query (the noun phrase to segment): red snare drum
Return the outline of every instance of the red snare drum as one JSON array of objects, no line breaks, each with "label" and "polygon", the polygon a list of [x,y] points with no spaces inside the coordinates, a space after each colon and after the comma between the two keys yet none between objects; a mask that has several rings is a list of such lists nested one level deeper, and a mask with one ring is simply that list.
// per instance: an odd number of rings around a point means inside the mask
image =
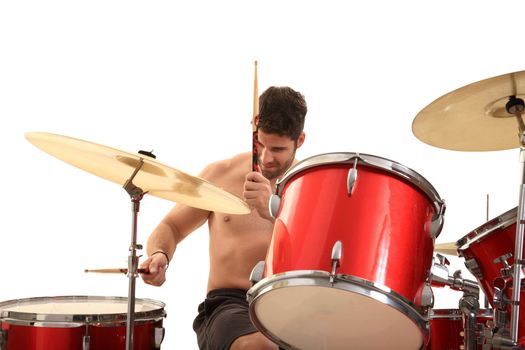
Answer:
[{"label": "red snare drum", "polygon": [[[430,342],[426,350],[458,350],[464,347],[464,330],[462,313],[457,309],[433,309],[430,313]],[[476,338],[481,336],[481,330],[489,327],[485,324],[493,319],[491,311],[487,310],[480,310],[480,312],[476,319],[478,327]],[[482,349],[482,343],[477,344],[477,349]]]},{"label": "red snare drum", "polygon": [[[465,265],[476,278],[487,297],[490,303],[494,308],[494,303],[493,299],[495,294],[494,281],[502,277],[501,269],[504,267],[503,263],[495,260],[505,255],[509,256],[506,260],[509,265],[513,266],[514,260],[517,214],[517,208],[513,208],[472,231],[455,243],[457,244],[459,255],[465,259]],[[521,290],[520,295],[520,315],[518,321],[518,334],[520,338],[525,336],[525,312],[521,311],[525,309],[525,291]],[[510,301],[512,298],[512,287],[506,289],[506,296]],[[509,304],[507,310],[509,313],[509,325],[510,323],[511,305]]]},{"label": "red snare drum", "polygon": [[428,339],[428,308],[432,302],[432,291],[428,283],[435,239],[442,227],[444,206],[433,186],[413,170],[392,161],[371,155],[352,153],[329,153],[308,158],[290,169],[277,184],[277,195],[281,197],[272,238],[261,279],[248,292],[251,319],[261,332],[282,346],[300,349],[419,349]]},{"label": "red snare drum", "polygon": [[[127,298],[113,297],[67,296],[59,297],[45,297],[13,300],[0,303],[0,346],[4,340],[3,350],[81,350],[85,349],[96,350],[125,350],[126,343]],[[164,331],[162,325],[163,319],[166,315],[164,308],[164,303],[147,299],[136,299],[135,312],[135,325],[133,331],[133,350],[148,350],[159,349],[162,341]]]}]

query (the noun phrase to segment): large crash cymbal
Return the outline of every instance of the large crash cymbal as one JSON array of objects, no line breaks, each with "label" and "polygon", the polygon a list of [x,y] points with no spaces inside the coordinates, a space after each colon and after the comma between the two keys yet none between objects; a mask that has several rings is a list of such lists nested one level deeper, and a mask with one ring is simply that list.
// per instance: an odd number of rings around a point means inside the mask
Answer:
[{"label": "large crash cymbal", "polygon": [[420,111],[413,121],[412,130],[416,137],[426,143],[440,148],[463,151],[492,151],[516,148],[520,147],[518,121],[515,115],[507,113],[505,106],[511,95],[525,100],[525,70],[498,76],[473,83],[448,93],[437,99]]},{"label": "large crash cymbal", "polygon": [[107,180],[123,185],[131,178],[135,170],[142,160],[143,164],[132,181],[135,186],[152,195],[197,208],[231,214],[246,214],[250,212],[247,204],[237,197],[215,186],[203,179],[189,175],[181,171],[162,164],[149,156],[138,153],[134,154],[82,140],[55,134],[39,132],[29,132],[24,135],[32,144],[51,155],[63,161]]}]

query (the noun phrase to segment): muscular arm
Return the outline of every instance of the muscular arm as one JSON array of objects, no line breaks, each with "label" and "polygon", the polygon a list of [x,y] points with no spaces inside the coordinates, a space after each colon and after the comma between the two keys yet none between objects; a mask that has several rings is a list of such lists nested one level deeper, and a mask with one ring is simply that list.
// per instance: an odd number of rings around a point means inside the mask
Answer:
[{"label": "muscular arm", "polygon": [[[171,260],[179,243],[191,233],[205,223],[211,213],[210,211],[194,208],[182,204],[178,204],[172,208],[156,227],[147,240],[147,253],[149,257],[141,264],[141,268],[148,269],[150,273],[141,275],[143,279],[146,283],[158,286],[162,285],[165,280],[165,270],[169,262],[164,254],[154,254],[159,251],[164,252],[168,257]],[[214,166],[207,166],[200,175],[202,178],[206,178],[213,170]]]}]

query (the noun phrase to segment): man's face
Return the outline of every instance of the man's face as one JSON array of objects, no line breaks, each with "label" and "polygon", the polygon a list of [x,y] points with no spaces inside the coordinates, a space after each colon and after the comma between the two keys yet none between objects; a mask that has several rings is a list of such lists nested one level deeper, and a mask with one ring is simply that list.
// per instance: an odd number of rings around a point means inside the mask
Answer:
[{"label": "man's face", "polygon": [[304,139],[304,134],[301,134],[296,144],[289,136],[282,136],[275,134],[269,134],[258,130],[258,162],[261,172],[267,179],[272,180],[277,178],[283,174],[289,169],[293,162],[295,157],[296,149],[301,146]]}]

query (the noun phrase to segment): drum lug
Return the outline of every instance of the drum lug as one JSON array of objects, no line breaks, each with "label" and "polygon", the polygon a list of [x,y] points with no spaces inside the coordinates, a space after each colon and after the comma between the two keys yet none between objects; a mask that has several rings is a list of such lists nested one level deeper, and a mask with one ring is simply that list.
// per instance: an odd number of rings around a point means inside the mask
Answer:
[{"label": "drum lug", "polygon": [[512,266],[508,263],[507,258],[508,260],[511,256],[512,258],[512,253],[509,253],[502,255],[493,260],[493,264],[502,263],[504,267],[500,269],[501,275],[506,278],[511,277],[512,273]]},{"label": "drum lug", "polygon": [[160,349],[162,343],[165,335],[165,330],[163,327],[159,328],[158,327],[154,329],[154,340],[155,348]]},{"label": "drum lug", "polygon": [[430,285],[429,284],[425,284],[422,290],[421,295],[421,306],[424,307],[433,307],[434,303],[434,297],[432,289]]},{"label": "drum lug", "polygon": [[5,350],[7,346],[7,331],[3,330],[0,330],[0,350]]},{"label": "drum lug", "polygon": [[465,265],[470,272],[476,277],[480,279],[483,278],[483,275],[479,266],[479,265],[474,257],[465,261]]},{"label": "drum lug", "polygon": [[444,221],[444,217],[442,214],[438,214],[433,217],[430,226],[430,234],[434,239],[437,238],[441,231],[443,226]]},{"label": "drum lug", "polygon": [[265,261],[259,261],[254,267],[251,272],[250,276],[250,280],[252,283],[252,285],[254,285],[260,281],[261,280],[262,280],[266,264]]},{"label": "drum lug", "polygon": [[90,337],[89,335],[85,335],[84,337],[83,335],[83,341],[82,350],[89,350],[90,348]]},{"label": "drum lug", "polygon": [[273,194],[270,196],[269,203],[269,207],[270,215],[274,218],[276,218],[279,210],[280,209],[281,199],[278,195]]},{"label": "drum lug", "polygon": [[434,202],[434,206],[436,210],[436,212],[432,217],[431,224],[430,222],[429,232],[430,234],[434,239],[438,237],[438,236],[441,232],[444,222],[444,216],[446,208],[444,201],[439,201],[441,202]]},{"label": "drum lug", "polygon": [[89,316],[88,315],[85,319],[85,331],[84,335],[82,339],[82,350],[89,350],[90,348],[90,344],[89,327],[91,320]]},{"label": "drum lug", "polygon": [[336,269],[340,266],[340,262],[342,258],[343,249],[342,244],[343,243],[339,240],[334,243],[332,250],[331,259],[332,267],[330,275],[330,283],[333,285],[335,281]]},{"label": "drum lug", "polygon": [[354,158],[354,163],[352,168],[349,170],[347,178],[347,192],[349,196],[351,196],[353,192],[355,183],[356,183],[358,172],[357,168],[358,160],[360,159],[358,153],[355,159]]}]

